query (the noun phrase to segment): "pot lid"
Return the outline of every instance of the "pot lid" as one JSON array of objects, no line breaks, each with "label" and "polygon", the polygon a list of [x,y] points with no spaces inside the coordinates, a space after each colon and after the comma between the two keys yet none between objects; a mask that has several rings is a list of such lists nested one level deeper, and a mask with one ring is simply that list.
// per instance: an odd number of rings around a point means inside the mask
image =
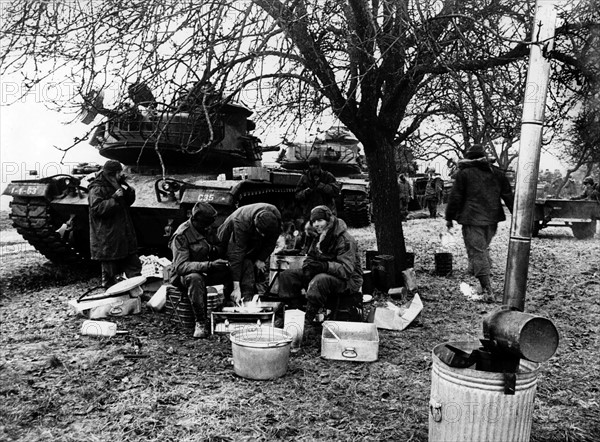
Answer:
[{"label": "pot lid", "polygon": [[136,276],[119,282],[108,288],[105,293],[107,295],[113,295],[118,294],[129,291],[137,287],[146,282],[146,276]]}]

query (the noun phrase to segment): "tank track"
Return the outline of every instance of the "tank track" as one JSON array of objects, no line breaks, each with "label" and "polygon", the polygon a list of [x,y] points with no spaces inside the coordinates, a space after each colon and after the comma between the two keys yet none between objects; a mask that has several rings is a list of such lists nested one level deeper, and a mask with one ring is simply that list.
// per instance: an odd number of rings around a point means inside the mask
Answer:
[{"label": "tank track", "polygon": [[356,228],[365,227],[370,224],[370,200],[365,194],[348,194],[343,197],[344,218],[348,226]]},{"label": "tank track", "polygon": [[15,197],[10,205],[11,209],[10,217],[17,232],[35,248],[40,253],[53,262],[59,264],[71,264],[86,261],[86,257],[73,248],[57,231],[57,229],[53,224],[50,205],[44,198],[23,198]]}]

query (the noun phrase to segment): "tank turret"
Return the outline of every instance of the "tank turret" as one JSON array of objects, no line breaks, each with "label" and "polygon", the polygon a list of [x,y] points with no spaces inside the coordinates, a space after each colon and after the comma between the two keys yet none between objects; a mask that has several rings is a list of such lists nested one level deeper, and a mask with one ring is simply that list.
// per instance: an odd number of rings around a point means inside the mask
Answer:
[{"label": "tank turret", "polygon": [[321,167],[333,174],[341,185],[341,192],[336,204],[338,215],[346,220],[349,225],[355,227],[361,227],[369,225],[371,212],[368,176],[360,151],[359,141],[344,125],[334,125],[325,131],[318,134],[311,143],[286,143],[286,150],[277,161],[287,170],[306,170],[308,166],[308,160],[313,157],[318,157],[321,163]]},{"label": "tank turret", "polygon": [[[249,119],[252,111],[241,105],[225,101],[208,85],[196,85],[168,105],[157,102],[149,88],[141,82],[128,87],[129,102],[114,109],[104,108],[102,93],[92,92],[86,99],[87,104],[81,115],[83,122],[91,123],[99,113],[106,118],[97,126],[90,142],[105,158],[117,160],[124,164],[129,183],[136,191],[136,202],[130,207],[141,253],[169,256],[168,241],[177,226],[187,219],[194,204],[199,201],[210,202],[218,211],[217,225],[239,206],[259,202],[267,202],[278,206],[285,221],[300,218],[302,208],[295,202],[295,188],[301,176],[300,172],[267,169],[261,166],[262,150],[259,139],[251,134],[256,125]],[[3,194],[12,196],[10,215],[18,232],[42,254],[56,263],[71,263],[89,258],[89,234],[88,187],[98,168],[85,164],[68,174],[10,182]],[[347,183],[345,192],[351,208],[360,205],[350,203],[366,192],[365,182],[355,184]],[[356,218],[350,210],[349,225]],[[365,219],[356,219],[364,225]]]}]

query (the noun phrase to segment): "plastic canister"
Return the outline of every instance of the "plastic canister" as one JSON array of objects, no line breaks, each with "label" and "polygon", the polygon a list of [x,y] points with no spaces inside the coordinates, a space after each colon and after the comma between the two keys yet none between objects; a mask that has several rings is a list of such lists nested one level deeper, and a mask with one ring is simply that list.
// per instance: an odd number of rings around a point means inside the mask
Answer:
[{"label": "plastic canister", "polygon": [[113,336],[117,334],[117,324],[113,322],[103,321],[89,320],[85,320],[82,325],[80,333],[83,335],[94,336],[104,336],[108,337]]}]

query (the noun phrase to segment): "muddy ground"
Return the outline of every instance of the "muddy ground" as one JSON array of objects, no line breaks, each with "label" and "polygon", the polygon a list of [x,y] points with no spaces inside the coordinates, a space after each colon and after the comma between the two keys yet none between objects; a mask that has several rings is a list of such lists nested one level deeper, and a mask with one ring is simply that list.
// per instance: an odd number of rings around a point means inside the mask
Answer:
[{"label": "muddy ground", "polygon": [[[466,274],[466,259],[461,237],[452,250],[454,271],[450,277],[434,276],[434,254],[441,244],[439,235],[444,229],[443,220],[417,219],[403,224],[408,247],[416,253],[415,268],[424,310],[412,326],[401,332],[380,330],[379,360],[371,363],[338,362],[321,359],[318,343],[313,341],[291,359],[285,377],[272,381],[249,381],[233,374],[231,343],[224,335],[194,342],[189,334],[160,315],[144,309],[143,314],[115,319],[120,328],[131,333],[106,339],[78,335],[83,318],[72,313],[65,303],[99,282],[97,269],[57,267],[22,241],[2,212],[0,279],[0,440],[43,441],[186,441],[358,440],[427,441],[433,346],[448,341],[476,340],[482,336],[482,316],[495,306],[467,299],[458,288],[462,281],[475,287],[475,280]],[[567,228],[548,228],[532,241],[526,311],[551,318],[560,332],[560,344],[555,356],[541,365],[533,415],[532,441],[593,441],[600,435],[600,234],[589,240],[576,240]],[[510,224],[503,222],[492,244],[494,284],[502,292]],[[374,229],[352,229],[363,250],[374,249]],[[375,302],[384,303],[388,298],[378,294]],[[148,357],[129,358],[136,351]]]}]

